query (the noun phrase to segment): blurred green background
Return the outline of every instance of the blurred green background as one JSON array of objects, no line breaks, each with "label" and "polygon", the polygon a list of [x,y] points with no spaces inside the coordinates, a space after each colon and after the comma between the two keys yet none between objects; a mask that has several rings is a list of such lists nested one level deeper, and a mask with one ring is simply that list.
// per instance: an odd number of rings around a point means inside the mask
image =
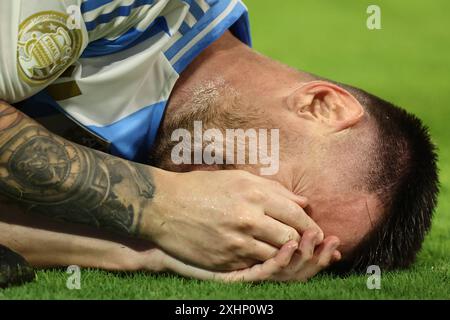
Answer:
[{"label": "blurred green background", "polygon": [[[295,0],[270,1],[266,0],[246,0],[250,13],[254,45],[258,51],[292,66],[335,80],[357,86],[382,97],[415,113],[430,127],[433,138],[439,148],[441,179],[441,195],[432,230],[417,261],[412,270],[382,274],[381,290],[369,290],[366,286],[367,276],[357,276],[341,279],[320,275],[305,284],[301,283],[281,284],[269,283],[253,285],[249,284],[222,284],[184,279],[174,276],[161,276],[142,274],[119,275],[100,271],[82,271],[82,290],[70,291],[65,286],[68,275],[63,271],[41,271],[37,282],[21,287],[0,291],[0,298],[10,298],[129,299],[280,299],[403,298],[407,299],[450,298],[450,212],[450,131],[450,18],[450,0],[417,1],[397,0],[370,1],[350,0],[317,0],[313,1]],[[371,3],[380,6],[382,30],[369,30],[366,26],[367,15],[366,10]]]}]

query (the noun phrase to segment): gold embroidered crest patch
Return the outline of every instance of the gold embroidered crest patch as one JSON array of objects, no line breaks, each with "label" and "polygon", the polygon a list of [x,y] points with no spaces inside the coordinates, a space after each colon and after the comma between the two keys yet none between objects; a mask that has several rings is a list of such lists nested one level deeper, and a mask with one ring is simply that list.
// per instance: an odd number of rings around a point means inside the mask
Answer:
[{"label": "gold embroidered crest patch", "polygon": [[23,21],[19,27],[17,53],[17,63],[20,77],[26,82],[31,85],[39,85],[57,77],[62,71],[74,62],[73,60],[78,56],[82,45],[82,33],[80,29],[70,29],[67,23],[69,16],[61,12],[49,11],[45,11],[34,14]]}]

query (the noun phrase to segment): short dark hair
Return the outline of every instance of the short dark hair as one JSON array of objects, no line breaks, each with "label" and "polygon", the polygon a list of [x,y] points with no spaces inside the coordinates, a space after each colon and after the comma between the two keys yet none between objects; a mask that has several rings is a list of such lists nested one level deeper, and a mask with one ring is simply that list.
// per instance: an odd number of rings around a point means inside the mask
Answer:
[{"label": "short dark hair", "polygon": [[355,87],[339,84],[353,94],[364,107],[368,115],[369,121],[374,121],[377,134],[375,141],[375,151],[368,160],[370,169],[366,179],[365,185],[368,191],[376,194],[380,199],[384,209],[383,216],[357,246],[339,262],[333,265],[330,270],[338,273],[365,272],[370,265],[378,265],[383,271],[407,268],[414,262],[426,235],[430,228],[434,210],[436,206],[439,189],[436,147],[431,140],[428,129],[416,116],[386,101]]}]

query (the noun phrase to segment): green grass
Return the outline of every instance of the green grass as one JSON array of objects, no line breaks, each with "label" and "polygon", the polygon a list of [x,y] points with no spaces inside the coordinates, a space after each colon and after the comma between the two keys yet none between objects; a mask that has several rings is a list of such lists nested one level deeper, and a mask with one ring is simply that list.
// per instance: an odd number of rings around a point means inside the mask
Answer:
[{"label": "green grass", "polygon": [[[39,299],[312,299],[320,298],[331,299],[371,299],[388,298],[423,299],[450,298],[450,280],[449,263],[450,241],[450,138],[448,122],[450,118],[450,24],[448,18],[450,2],[446,0],[436,0],[427,2],[399,0],[395,1],[381,0],[374,1],[284,0],[276,3],[262,0],[246,0],[250,10],[255,49],[292,66],[361,87],[406,108],[421,117],[430,128],[439,149],[442,190],[431,233],[427,238],[415,266],[407,271],[382,274],[382,290],[367,290],[365,276],[354,276],[343,279],[320,275],[306,283],[278,284],[268,283],[255,285],[243,284],[229,285],[191,280],[165,275],[132,274],[122,275],[93,270],[82,272],[82,290],[69,291],[65,285],[68,275],[62,270],[39,271],[37,282],[20,287],[0,290],[0,298]],[[371,31],[366,28],[366,9],[369,4],[378,4],[382,11],[382,30]]]}]

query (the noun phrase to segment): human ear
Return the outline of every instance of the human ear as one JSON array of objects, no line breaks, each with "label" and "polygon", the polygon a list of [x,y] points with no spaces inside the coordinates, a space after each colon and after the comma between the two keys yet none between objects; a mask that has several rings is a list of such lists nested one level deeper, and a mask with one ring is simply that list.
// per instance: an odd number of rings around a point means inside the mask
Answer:
[{"label": "human ear", "polygon": [[308,121],[312,121],[317,124],[336,132],[346,129],[355,125],[363,118],[365,112],[363,107],[353,95],[344,89],[329,82],[323,81],[311,81],[305,83],[291,93],[287,99],[287,103],[289,110],[293,111],[301,118]]}]

